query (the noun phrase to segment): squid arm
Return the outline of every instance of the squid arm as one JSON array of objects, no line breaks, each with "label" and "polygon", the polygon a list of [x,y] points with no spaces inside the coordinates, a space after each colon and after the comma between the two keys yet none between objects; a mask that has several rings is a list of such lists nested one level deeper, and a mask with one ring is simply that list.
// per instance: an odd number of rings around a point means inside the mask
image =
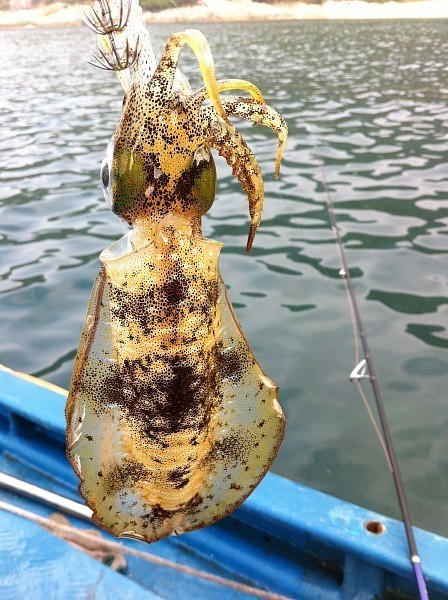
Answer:
[{"label": "squid arm", "polygon": [[203,34],[197,30],[185,30],[185,31],[174,34],[169,38],[164,50],[159,64],[155,72],[149,87],[153,90],[159,86],[162,98],[167,92],[171,92],[176,78],[177,67],[181,50],[185,44],[189,45],[197,58],[207,93],[219,117],[227,122],[227,117],[220,100],[215,72],[214,60],[207,40]]},{"label": "squid arm", "polygon": [[258,102],[255,98],[227,97],[222,100],[223,106],[228,116],[236,116],[249,121],[266,126],[278,133],[278,147],[277,151],[274,175],[277,180],[279,178],[280,166],[283,155],[288,133],[286,124],[282,116],[276,111],[268,105]]},{"label": "squid arm", "polygon": [[[246,251],[250,252],[256,231],[260,223],[264,198],[264,187],[260,167],[252,152],[239,132],[230,124],[222,123],[212,106],[208,106],[201,109],[209,137],[207,143],[224,157],[231,168],[233,174],[237,176],[248,196],[251,222]],[[228,97],[222,100],[222,105],[228,116],[236,116],[268,127],[277,132],[279,138],[274,175],[278,178],[282,158],[287,137],[287,127],[283,118],[272,108],[254,98]],[[245,83],[238,80],[232,80],[238,84]],[[229,85],[224,89],[230,89],[230,82],[224,82]]]},{"label": "squid arm", "polygon": [[[233,90],[248,91],[253,99],[261,103],[264,103],[262,94],[258,87],[248,81],[239,79],[228,79],[224,80],[217,80],[217,85],[218,91],[229,91]],[[202,103],[209,95],[206,87],[202,87],[193,95],[193,100]]]},{"label": "squid arm", "polygon": [[264,197],[264,186],[261,171],[257,160],[239,132],[230,124],[224,122],[219,119],[212,107],[204,107],[203,112],[203,117],[206,123],[207,141],[208,146],[218,151],[219,155],[224,157],[232,169],[232,173],[236,175],[248,197],[251,222],[246,248],[247,253],[251,251],[254,238],[261,219]]}]

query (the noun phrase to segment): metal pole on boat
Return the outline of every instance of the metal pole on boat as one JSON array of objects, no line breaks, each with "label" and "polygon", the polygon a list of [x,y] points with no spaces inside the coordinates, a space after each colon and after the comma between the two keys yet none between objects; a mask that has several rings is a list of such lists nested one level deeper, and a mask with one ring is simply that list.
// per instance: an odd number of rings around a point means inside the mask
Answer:
[{"label": "metal pole on boat", "polygon": [[[367,378],[371,384],[382,431],[384,446],[392,475],[408,543],[411,561],[417,585],[420,600],[428,600],[429,598],[414,534],[408,505],[392,438],[385,411],[381,393],[376,374],[366,334],[353,286],[348,265],[338,227],[333,203],[329,191],[322,164],[319,160],[322,177],[322,182],[326,195],[327,208],[333,232],[337,245],[341,267],[340,274],[346,283],[346,288],[353,311],[364,354],[364,360],[359,363],[352,372],[351,381]],[[366,366],[368,374],[364,374]]]},{"label": "metal pole on boat", "polygon": [[4,473],[0,471],[0,487],[10,490],[24,496],[39,500],[44,503],[60,510],[64,512],[81,518],[87,520],[91,520],[92,514],[91,509],[84,505],[34,485],[27,482]]}]

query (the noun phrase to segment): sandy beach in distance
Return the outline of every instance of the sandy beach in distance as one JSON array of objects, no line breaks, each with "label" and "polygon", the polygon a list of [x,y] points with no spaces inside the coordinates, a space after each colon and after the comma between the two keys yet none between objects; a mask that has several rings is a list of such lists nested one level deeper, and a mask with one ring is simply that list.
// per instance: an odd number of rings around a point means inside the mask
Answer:
[{"label": "sandy beach in distance", "polygon": [[[403,3],[392,1],[381,3],[369,3],[362,0],[328,0],[322,5],[315,5],[298,2],[287,2],[274,5],[254,2],[250,0],[202,0],[199,4],[193,7],[174,8],[155,13],[145,12],[146,23],[187,22],[206,22],[260,20],[340,19],[448,18],[448,0],[420,0]],[[11,11],[0,11],[0,27],[19,27],[49,25],[80,25],[80,5],[75,6],[58,3],[36,8]]]}]

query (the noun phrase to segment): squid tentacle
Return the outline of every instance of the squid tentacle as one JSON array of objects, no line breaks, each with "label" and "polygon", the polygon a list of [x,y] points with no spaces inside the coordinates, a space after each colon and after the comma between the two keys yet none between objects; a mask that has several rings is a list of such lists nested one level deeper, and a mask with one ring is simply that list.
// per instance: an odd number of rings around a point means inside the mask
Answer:
[{"label": "squid tentacle", "polygon": [[228,164],[232,169],[232,173],[236,175],[248,197],[251,222],[246,247],[246,252],[250,253],[256,232],[261,220],[264,196],[264,186],[261,171],[257,160],[239,132],[231,125],[219,120],[212,107],[205,107],[202,114],[205,121],[208,136],[207,143],[211,148],[217,150],[219,154],[225,158]]},{"label": "squid tentacle", "polygon": [[[219,91],[225,91],[240,90],[248,91],[253,99],[263,104],[264,102],[262,94],[258,87],[248,81],[239,79],[227,79],[223,80],[217,80],[217,86]],[[202,87],[193,95],[193,101],[201,104],[209,95],[206,87]]]},{"label": "squid tentacle", "polygon": [[172,90],[176,77],[176,72],[181,50],[185,44],[189,45],[197,58],[208,95],[218,115],[226,122],[228,118],[220,101],[216,77],[214,61],[208,41],[202,33],[197,30],[185,30],[185,31],[173,34],[169,39],[163,51],[161,59],[152,79],[150,86],[152,90],[159,86],[162,88],[160,93],[168,93]]},{"label": "squid tentacle", "polygon": [[228,116],[236,116],[249,121],[266,126],[277,132],[278,136],[278,145],[274,175],[277,180],[279,177],[280,166],[283,155],[288,133],[286,124],[282,116],[275,110],[266,104],[257,102],[254,98],[230,97],[222,98],[222,104]]}]

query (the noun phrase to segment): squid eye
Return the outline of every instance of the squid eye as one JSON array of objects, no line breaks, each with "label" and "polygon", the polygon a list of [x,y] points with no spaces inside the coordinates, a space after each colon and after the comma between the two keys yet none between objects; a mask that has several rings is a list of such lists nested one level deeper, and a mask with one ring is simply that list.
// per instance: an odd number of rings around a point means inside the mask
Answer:
[{"label": "squid eye", "polygon": [[106,161],[102,164],[101,171],[101,181],[104,188],[108,188],[109,180],[109,166]]},{"label": "squid eye", "polygon": [[100,173],[100,177],[104,196],[110,208],[112,208],[113,201],[112,196],[112,191],[113,169],[112,169],[114,153],[114,143],[112,138],[107,148],[105,157],[102,163]]}]

